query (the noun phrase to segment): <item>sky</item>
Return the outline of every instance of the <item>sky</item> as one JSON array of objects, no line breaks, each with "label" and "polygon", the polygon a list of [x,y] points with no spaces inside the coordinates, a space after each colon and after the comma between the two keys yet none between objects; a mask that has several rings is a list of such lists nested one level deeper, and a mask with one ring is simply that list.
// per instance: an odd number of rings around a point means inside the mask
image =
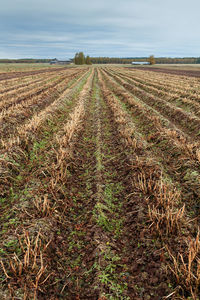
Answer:
[{"label": "sky", "polygon": [[157,57],[187,57],[191,56],[200,57],[200,0],[194,0],[103,0],[10,0],[0,0],[0,58],[53,58],[64,59],[73,58],[76,52],[83,51],[85,55],[96,56],[123,57],[139,57],[148,56],[153,54]]}]

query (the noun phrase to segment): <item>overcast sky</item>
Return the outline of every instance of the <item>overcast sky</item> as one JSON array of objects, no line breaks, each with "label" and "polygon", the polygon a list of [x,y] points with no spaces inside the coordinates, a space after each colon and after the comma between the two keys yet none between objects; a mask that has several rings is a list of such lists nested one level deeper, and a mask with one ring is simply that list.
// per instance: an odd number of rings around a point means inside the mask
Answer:
[{"label": "overcast sky", "polygon": [[4,0],[0,0],[0,58],[57,58],[61,59],[74,57],[75,52],[82,51],[86,54],[93,56],[127,57],[146,56],[153,54],[157,56],[181,57],[186,56],[200,56],[200,0],[194,0],[97,0]]}]

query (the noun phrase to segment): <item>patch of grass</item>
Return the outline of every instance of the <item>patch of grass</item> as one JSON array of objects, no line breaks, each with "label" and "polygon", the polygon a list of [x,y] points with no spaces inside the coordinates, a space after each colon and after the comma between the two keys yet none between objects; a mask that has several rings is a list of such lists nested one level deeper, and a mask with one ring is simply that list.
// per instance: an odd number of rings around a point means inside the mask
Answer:
[{"label": "patch of grass", "polygon": [[121,264],[120,263],[120,257],[112,252],[111,247],[107,246],[106,250],[102,253],[105,263],[105,267],[103,268],[99,267],[101,266],[97,266],[97,267],[100,272],[99,277],[99,279],[101,283],[102,284],[107,287],[107,288],[110,292],[105,294],[106,299],[125,299],[127,300],[131,298],[124,296],[124,292],[127,288],[127,284],[123,279],[125,275],[126,271],[126,266]]}]

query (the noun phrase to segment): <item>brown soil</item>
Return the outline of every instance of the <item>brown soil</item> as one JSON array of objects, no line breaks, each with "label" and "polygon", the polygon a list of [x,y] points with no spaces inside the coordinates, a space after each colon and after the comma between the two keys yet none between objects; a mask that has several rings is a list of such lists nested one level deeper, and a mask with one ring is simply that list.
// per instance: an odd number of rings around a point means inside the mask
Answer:
[{"label": "brown soil", "polygon": [[[173,253],[177,253],[182,246],[182,254],[185,249],[183,245],[186,239],[192,231],[179,235],[178,231],[167,233],[165,223],[161,224],[162,235],[156,231],[156,223],[151,221],[149,217],[149,208],[151,203],[155,204],[155,192],[162,174],[161,164],[166,166],[169,162],[170,167],[176,166],[176,158],[171,157],[170,150],[164,145],[157,151],[155,145],[163,140],[151,137],[152,146],[147,149],[136,142],[134,147],[132,143],[135,139],[134,132],[130,133],[128,140],[124,129],[130,130],[127,121],[136,115],[139,119],[138,126],[145,128],[142,133],[147,136],[149,132],[157,134],[153,122],[151,125],[139,111],[128,106],[125,101],[120,102],[120,95],[108,88],[109,84],[103,78],[103,72],[95,71],[91,76],[92,80],[85,88],[85,115],[79,120],[78,129],[68,141],[67,147],[63,147],[61,152],[55,152],[58,145],[50,142],[46,149],[47,157],[40,152],[34,165],[34,157],[27,157],[27,161],[24,171],[29,176],[18,189],[14,184],[14,189],[22,196],[25,187],[30,187],[25,192],[33,196],[38,195],[42,197],[47,193],[54,205],[51,215],[46,215],[41,219],[31,200],[24,216],[21,210],[15,220],[20,222],[20,226],[31,229],[31,222],[36,223],[42,220],[50,228],[42,234],[45,240],[50,237],[51,241],[43,257],[49,277],[42,277],[41,284],[37,290],[37,299],[62,300],[109,300],[154,300],[169,299],[177,285],[171,271],[167,267],[171,262],[165,246],[167,245]],[[4,271],[1,284],[2,292],[10,290],[16,296],[19,291],[19,299],[23,299],[24,285],[30,289],[29,299],[33,299],[34,287],[30,285],[26,286],[27,278],[31,277],[29,272],[10,277]],[[64,171],[62,180],[55,176],[56,182],[55,189],[47,183],[51,181],[52,174],[56,174],[56,157],[68,151],[69,144],[69,155],[64,157],[63,167]],[[114,99],[120,103],[119,108],[126,112],[117,117],[112,105]],[[153,160],[148,160],[151,151],[160,158],[160,165],[155,164]],[[69,119],[70,110],[61,117],[60,126]],[[15,223],[10,229],[9,234],[17,232]],[[40,180],[40,184],[34,186],[34,182],[36,178]],[[170,155],[167,159],[160,154],[163,149],[164,155]],[[49,123],[49,129],[56,131],[56,125],[52,129]],[[13,253],[9,252],[7,257],[11,258]],[[131,85],[125,85],[126,90]],[[125,116],[128,107],[127,120]],[[15,203],[20,200],[14,198]],[[141,131],[135,126],[135,130]],[[14,217],[17,211],[13,211]],[[183,296],[189,296],[188,292]]]},{"label": "brown soil", "polygon": [[[56,68],[44,69],[32,71],[17,72],[1,73],[0,74],[0,81],[14,78],[19,78],[27,76],[39,74],[44,73],[49,73],[61,71],[67,69],[64,67],[60,67],[62,68]],[[71,67],[70,70],[72,69]],[[75,69],[74,67],[73,69]]]},{"label": "brown soil", "polygon": [[164,68],[145,67],[135,67],[133,68],[129,68],[130,70],[133,69],[132,70],[136,69],[149,71],[158,72],[169,74],[184,76],[195,77],[200,77],[200,71],[184,70],[175,70]]}]

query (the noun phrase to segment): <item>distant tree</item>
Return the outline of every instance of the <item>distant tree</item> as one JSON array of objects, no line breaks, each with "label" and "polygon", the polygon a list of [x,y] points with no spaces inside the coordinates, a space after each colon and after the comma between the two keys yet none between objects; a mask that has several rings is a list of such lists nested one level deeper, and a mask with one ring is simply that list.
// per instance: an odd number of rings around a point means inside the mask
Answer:
[{"label": "distant tree", "polygon": [[74,59],[74,63],[78,65],[82,65],[85,64],[85,57],[83,52],[78,52],[77,54],[76,52]]},{"label": "distant tree", "polygon": [[89,56],[86,56],[85,61],[85,62],[87,65],[91,65],[92,63]]},{"label": "distant tree", "polygon": [[74,59],[74,63],[78,65],[79,63],[79,53],[76,53]]},{"label": "distant tree", "polygon": [[83,52],[79,52],[79,60],[81,65],[84,64],[85,64],[85,57]]},{"label": "distant tree", "polygon": [[150,65],[154,65],[156,63],[155,59],[153,55],[149,56],[148,62],[149,60]]},{"label": "distant tree", "polygon": [[196,63],[199,64],[200,64],[200,56],[198,59],[197,57]]}]

